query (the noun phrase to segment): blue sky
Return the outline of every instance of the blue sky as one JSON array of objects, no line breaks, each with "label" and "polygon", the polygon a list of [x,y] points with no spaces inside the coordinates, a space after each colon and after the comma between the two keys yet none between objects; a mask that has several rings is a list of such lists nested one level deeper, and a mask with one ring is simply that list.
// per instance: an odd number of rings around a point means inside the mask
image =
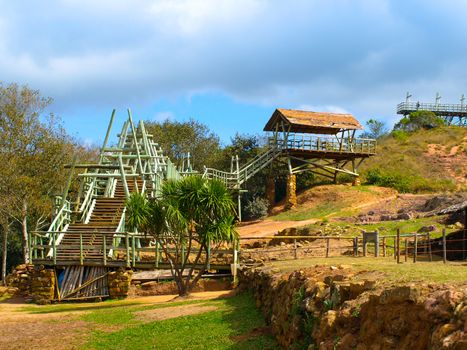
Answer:
[{"label": "blue sky", "polygon": [[142,0],[124,1],[118,0],[14,1],[0,0],[0,81],[26,84],[55,99],[52,110],[62,118],[68,132],[86,142],[99,144],[102,140],[112,108],[118,108],[117,127],[124,118],[128,107],[132,109],[135,119],[162,120],[167,117],[177,120],[197,119],[206,124],[226,142],[236,133],[258,133],[276,107],[352,113],[363,122],[371,118],[383,119],[390,125],[396,121],[395,108],[409,90],[414,100],[432,101],[437,91],[441,93],[443,102],[457,102],[462,93],[466,93],[467,69],[467,20],[467,1],[455,0],[434,1],[428,0],[306,0],[272,1],[260,0]]}]

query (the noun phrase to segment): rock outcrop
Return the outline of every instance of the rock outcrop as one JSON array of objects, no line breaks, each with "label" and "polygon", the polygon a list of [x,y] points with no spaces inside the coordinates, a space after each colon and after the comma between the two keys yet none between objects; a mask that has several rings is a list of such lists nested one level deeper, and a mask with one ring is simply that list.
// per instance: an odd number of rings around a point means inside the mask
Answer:
[{"label": "rock outcrop", "polygon": [[250,290],[254,295],[257,307],[261,309],[280,345],[285,349],[303,348],[316,349],[467,349],[467,285],[409,284],[397,285],[371,278],[366,278],[348,267],[316,266],[317,267],[285,274],[276,269],[265,267],[240,271],[240,288]]}]

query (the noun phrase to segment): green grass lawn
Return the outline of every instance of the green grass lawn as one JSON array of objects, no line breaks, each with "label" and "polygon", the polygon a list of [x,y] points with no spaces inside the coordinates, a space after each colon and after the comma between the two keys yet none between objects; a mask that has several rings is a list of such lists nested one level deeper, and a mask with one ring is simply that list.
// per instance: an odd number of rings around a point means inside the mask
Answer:
[{"label": "green grass lawn", "polygon": [[384,273],[386,279],[396,282],[412,282],[417,281],[447,283],[445,282],[459,283],[463,283],[467,282],[467,267],[465,263],[457,263],[451,262],[444,264],[441,262],[420,262],[414,263],[410,261],[398,265],[393,258],[366,258],[360,257],[356,258],[352,257],[333,257],[331,258],[314,258],[273,262],[272,265],[285,272],[290,272],[301,268],[312,267],[318,264],[332,265],[336,266],[341,265],[348,265],[358,271],[378,271]]},{"label": "green grass lawn", "polygon": [[[30,306],[23,308],[23,312],[36,313],[49,313],[81,311],[87,311],[76,318],[79,321],[85,321],[96,325],[82,349],[123,349],[127,350],[136,349],[140,350],[149,349],[247,349],[279,349],[272,335],[267,332],[261,332],[266,326],[262,315],[256,308],[252,296],[245,293],[228,298],[211,300],[192,300],[149,305],[131,301],[111,301],[89,304],[67,304],[38,307]],[[138,312],[152,310],[160,310],[170,314],[170,308],[176,308],[180,306],[188,306],[192,305],[213,306],[214,310],[202,313],[155,321],[146,320],[138,318]]]}]

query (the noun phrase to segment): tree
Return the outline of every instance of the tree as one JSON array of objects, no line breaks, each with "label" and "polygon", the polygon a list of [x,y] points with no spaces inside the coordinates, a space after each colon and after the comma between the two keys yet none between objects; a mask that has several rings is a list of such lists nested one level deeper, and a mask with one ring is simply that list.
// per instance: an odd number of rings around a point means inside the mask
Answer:
[{"label": "tree", "polygon": [[216,165],[220,156],[221,149],[219,137],[214,133],[204,124],[192,119],[186,122],[181,122],[166,120],[162,122],[145,122],[145,127],[148,133],[152,134],[157,143],[161,146],[165,154],[174,162],[178,165],[181,165],[183,157],[189,152],[191,156],[191,162],[193,167],[198,171],[202,171],[204,165],[211,167]]},{"label": "tree", "polygon": [[217,249],[224,243],[233,241],[238,237],[234,227],[235,205],[228,190],[221,182],[213,180],[206,180],[197,176],[189,176],[177,181],[168,181],[163,184],[160,197],[156,199],[147,199],[140,194],[133,193],[127,202],[127,222],[130,229],[136,229],[152,236],[159,242],[166,258],[170,265],[171,272],[177,285],[180,296],[186,296],[196,284],[207,267],[210,260],[210,248]]},{"label": "tree", "polygon": [[[15,222],[19,224],[21,231],[24,262],[29,262],[28,229],[38,230],[44,228],[50,217],[52,202],[50,197],[61,192],[66,176],[62,170],[63,165],[70,162],[76,150],[76,145],[67,135],[60,125],[60,121],[52,114],[45,113],[52,100],[41,96],[39,91],[15,84],[4,86],[0,84],[0,150],[0,197],[1,203],[0,212],[7,217],[5,222]],[[9,224],[4,226],[4,237],[8,236]]]},{"label": "tree", "polygon": [[375,119],[371,119],[366,122],[366,125],[368,129],[368,131],[367,131],[361,135],[362,138],[366,138],[377,139],[387,134],[388,130],[384,122]]},{"label": "tree", "polygon": [[411,132],[416,131],[422,129],[430,129],[444,125],[445,123],[443,119],[438,117],[431,111],[419,110],[420,111],[413,112],[408,116],[406,116],[399,121],[394,127],[394,131],[400,131]]}]

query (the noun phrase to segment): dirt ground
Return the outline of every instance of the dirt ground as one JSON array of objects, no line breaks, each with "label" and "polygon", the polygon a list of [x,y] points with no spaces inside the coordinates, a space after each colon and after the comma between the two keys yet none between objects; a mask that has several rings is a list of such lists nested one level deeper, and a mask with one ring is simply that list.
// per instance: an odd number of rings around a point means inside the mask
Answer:
[{"label": "dirt ground", "polygon": [[180,317],[183,316],[198,314],[216,310],[217,307],[213,305],[193,304],[195,305],[185,305],[177,306],[161,309],[156,309],[140,311],[135,313],[136,319],[145,322],[151,322]]},{"label": "dirt ground", "polygon": [[[41,310],[41,306],[26,304],[23,299],[18,297],[0,303],[0,350],[7,350],[48,349],[55,350],[80,348],[91,331],[103,326],[80,320],[79,318],[87,309],[97,305],[97,303],[84,303],[77,305],[76,310],[69,312],[61,312],[35,313],[33,309]],[[210,306],[192,305],[192,307],[172,307],[168,310],[158,309],[146,314],[140,313],[140,317],[148,322],[166,318],[211,311]],[[125,299],[129,303],[137,303],[143,305],[151,305],[186,300],[178,298],[175,294]],[[233,295],[234,291],[217,291],[209,292],[193,293],[189,298],[195,300],[206,300],[229,296]],[[33,310],[26,312],[21,310],[25,307],[32,308]]]}]

